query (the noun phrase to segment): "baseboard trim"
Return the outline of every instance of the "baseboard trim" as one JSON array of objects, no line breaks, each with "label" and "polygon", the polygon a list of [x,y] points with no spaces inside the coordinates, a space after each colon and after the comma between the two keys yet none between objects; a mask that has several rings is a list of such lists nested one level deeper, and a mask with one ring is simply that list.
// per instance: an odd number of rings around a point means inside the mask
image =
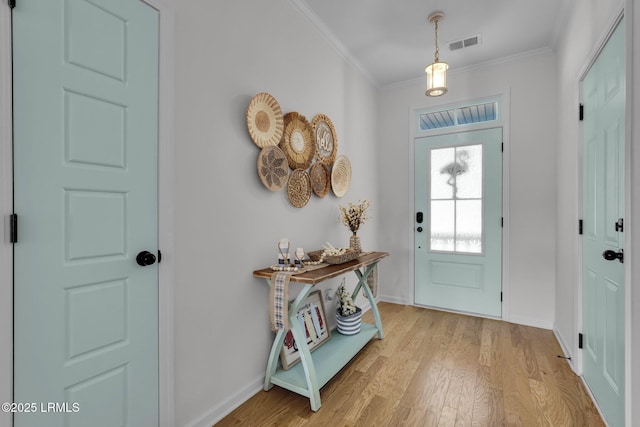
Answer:
[{"label": "baseboard trim", "polygon": [[509,319],[503,319],[511,323],[512,323],[539,328],[549,330],[553,330],[553,323],[545,320],[523,316],[515,316],[511,315]]},{"label": "baseboard trim", "polygon": [[394,296],[386,295],[380,295],[379,298],[380,301],[397,304],[402,305],[414,305],[412,301],[402,298]]},{"label": "baseboard trim", "polygon": [[554,327],[552,331],[562,350],[563,354],[567,359],[566,360],[573,372],[577,375],[576,368],[574,362],[572,353],[569,349],[561,335],[559,331]]},{"label": "baseboard trim", "polygon": [[263,389],[264,381],[264,375],[259,376],[261,377],[254,379],[251,383],[240,390],[209,410],[198,418],[186,424],[185,427],[211,427],[217,423],[237,408]]}]

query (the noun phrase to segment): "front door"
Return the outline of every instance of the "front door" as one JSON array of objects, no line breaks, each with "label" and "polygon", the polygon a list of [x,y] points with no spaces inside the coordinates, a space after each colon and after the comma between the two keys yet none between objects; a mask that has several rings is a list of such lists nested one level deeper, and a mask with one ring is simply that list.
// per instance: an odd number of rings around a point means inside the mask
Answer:
[{"label": "front door", "polygon": [[415,287],[415,304],[496,317],[501,317],[502,199],[502,128],[487,129],[415,139],[415,230],[414,243]]},{"label": "front door", "polygon": [[157,201],[158,13],[140,0],[18,0],[13,12],[15,212],[18,216],[18,241],[15,245],[14,314],[14,401],[32,406],[14,416],[14,426],[158,426],[158,267],[151,256],[141,257],[143,267],[136,262],[138,252],[157,253],[158,237]]},{"label": "front door", "polygon": [[624,22],[621,21],[583,81],[584,120],[583,125],[583,299],[583,374],[609,426],[624,426],[624,403],[625,373],[624,362],[625,280],[623,259],[624,227],[624,192],[625,88],[625,61]]}]

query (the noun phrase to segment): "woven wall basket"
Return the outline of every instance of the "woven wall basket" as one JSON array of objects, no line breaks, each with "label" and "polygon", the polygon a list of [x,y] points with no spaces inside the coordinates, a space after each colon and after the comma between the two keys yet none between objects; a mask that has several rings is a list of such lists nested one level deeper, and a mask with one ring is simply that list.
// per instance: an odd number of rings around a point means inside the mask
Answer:
[{"label": "woven wall basket", "polygon": [[345,156],[340,154],[336,159],[332,168],[331,181],[332,190],[337,197],[343,197],[347,192],[349,188],[351,179],[351,165],[349,159]]},{"label": "woven wall basket", "polygon": [[317,196],[321,198],[325,197],[328,193],[330,189],[330,173],[328,168],[326,164],[319,162],[315,162],[312,166],[309,173],[311,182],[311,186],[313,191]]},{"label": "woven wall basket", "polygon": [[311,196],[311,185],[309,175],[304,169],[296,169],[290,174],[287,187],[287,191],[288,197],[292,205],[297,208],[302,208],[307,204]]},{"label": "woven wall basket", "polygon": [[262,148],[266,146],[277,145],[280,141],[283,133],[284,125],[283,117],[281,107],[275,98],[271,95],[267,93],[259,93],[252,98],[249,104],[246,115],[247,127],[249,133],[253,141],[258,147]]},{"label": "woven wall basket", "polygon": [[283,188],[287,182],[289,173],[288,163],[285,155],[279,147],[275,146],[267,146],[262,149],[258,157],[257,164],[257,168],[259,177],[264,186],[271,191],[277,191]]},{"label": "woven wall basket", "polygon": [[320,162],[324,163],[329,166],[334,163],[338,150],[338,146],[337,133],[331,120],[325,114],[318,114],[313,118],[312,123],[313,132],[316,148],[316,156]]},{"label": "woven wall basket", "polygon": [[315,155],[315,142],[312,136],[312,127],[304,116],[296,112],[291,112],[286,114],[284,120],[285,124],[282,138],[279,144],[279,146],[284,152],[288,160],[289,166],[292,170],[299,169],[308,169]]}]

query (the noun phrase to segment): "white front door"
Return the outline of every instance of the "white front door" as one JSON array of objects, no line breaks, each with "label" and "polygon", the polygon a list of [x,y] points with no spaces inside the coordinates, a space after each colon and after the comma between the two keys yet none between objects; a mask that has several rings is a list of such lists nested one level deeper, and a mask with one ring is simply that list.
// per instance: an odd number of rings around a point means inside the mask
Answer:
[{"label": "white front door", "polygon": [[[158,267],[153,258],[158,248],[157,150],[158,142],[158,12],[139,0],[19,0],[13,12],[15,212],[19,215],[18,241],[15,245],[14,312],[14,402],[33,403],[32,411],[15,414],[14,426],[158,426]],[[138,258],[138,254],[146,250],[149,254]]]},{"label": "white front door", "polygon": [[583,81],[584,122],[583,135],[583,309],[583,372],[584,378],[604,416],[609,426],[624,426],[624,404],[625,374],[624,362],[625,280],[623,258],[624,228],[624,186],[625,94],[625,63],[624,20],[617,27]]},{"label": "white front door", "polygon": [[414,236],[415,304],[497,317],[501,317],[502,257],[502,128],[496,128],[415,139],[415,232]]}]

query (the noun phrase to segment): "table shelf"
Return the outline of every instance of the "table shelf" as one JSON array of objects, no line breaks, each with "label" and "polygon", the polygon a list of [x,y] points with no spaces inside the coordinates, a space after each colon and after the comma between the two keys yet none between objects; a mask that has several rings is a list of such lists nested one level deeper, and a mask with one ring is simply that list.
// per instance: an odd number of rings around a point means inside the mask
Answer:
[{"label": "table shelf", "polygon": [[[374,325],[362,323],[361,330],[358,334],[350,336],[343,335],[334,330],[329,340],[311,353],[317,376],[318,386],[320,389],[327,383],[378,333],[378,328]],[[271,383],[290,390],[294,388],[301,390],[306,390],[307,384],[303,365],[299,363],[287,370],[278,369],[275,374],[271,377]]]}]

